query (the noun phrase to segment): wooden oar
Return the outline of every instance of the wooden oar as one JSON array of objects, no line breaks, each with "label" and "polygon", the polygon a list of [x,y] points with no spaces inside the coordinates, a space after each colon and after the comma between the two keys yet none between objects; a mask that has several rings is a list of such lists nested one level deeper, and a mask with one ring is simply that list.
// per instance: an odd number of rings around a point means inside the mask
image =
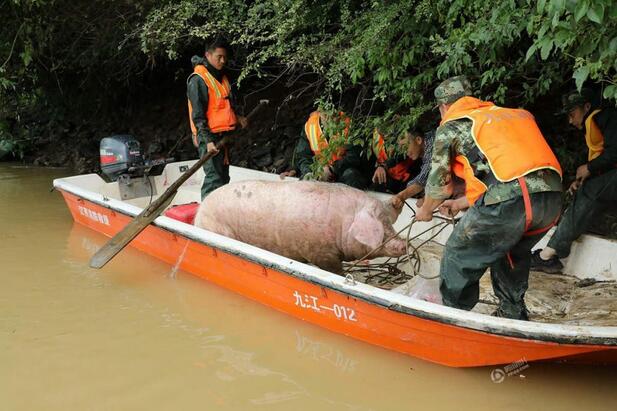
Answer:
[{"label": "wooden oar", "polygon": [[[202,167],[204,163],[213,157],[218,152],[211,152],[206,154],[174,182],[162,195],[146,208],[94,254],[89,263],[90,267],[98,269],[102,267],[107,263],[151,223],[161,214],[170,203],[175,195],[179,187],[189,178]],[[246,120],[250,120],[264,105],[268,104],[269,100],[261,100],[259,104],[249,113]],[[229,140],[229,134],[216,144],[217,151],[221,149]]]}]

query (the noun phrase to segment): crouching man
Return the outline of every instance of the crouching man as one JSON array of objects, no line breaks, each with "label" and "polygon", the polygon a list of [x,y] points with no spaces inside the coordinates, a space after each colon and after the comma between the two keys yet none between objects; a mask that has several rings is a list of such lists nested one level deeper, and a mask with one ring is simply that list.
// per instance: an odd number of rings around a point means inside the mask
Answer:
[{"label": "crouching man", "polygon": [[[348,143],[350,120],[343,112],[331,119],[325,112],[316,111],[311,113],[304,127],[303,133],[298,140],[294,153],[293,170],[282,173],[281,178],[288,176],[297,176],[302,179],[318,179],[328,182],[339,182],[363,190],[369,186],[371,181],[371,168],[367,157],[363,155],[361,146]],[[315,158],[324,155],[324,151],[329,147],[331,140],[339,138],[339,129],[342,129],[343,144],[333,153],[326,165],[324,165],[319,176],[313,175],[312,166]]]},{"label": "crouching man", "polygon": [[577,169],[576,178],[570,187],[570,192],[574,194],[573,201],[564,214],[546,248],[536,251],[532,258],[532,269],[549,273],[560,273],[564,267],[558,258],[566,258],[569,254],[572,243],[586,231],[595,217],[611,207],[615,207],[617,199],[617,111],[613,108],[602,109],[593,104],[592,91],[583,88],[580,93],[575,91],[563,97],[564,114],[568,114],[569,123],[580,130],[585,130],[585,138],[588,148],[588,161]]}]

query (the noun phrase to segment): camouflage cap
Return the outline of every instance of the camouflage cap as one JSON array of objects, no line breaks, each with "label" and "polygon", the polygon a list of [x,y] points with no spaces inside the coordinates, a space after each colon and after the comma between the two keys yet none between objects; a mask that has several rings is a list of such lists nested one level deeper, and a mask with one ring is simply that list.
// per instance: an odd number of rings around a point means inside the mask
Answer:
[{"label": "camouflage cap", "polygon": [[562,100],[563,110],[558,114],[568,114],[572,110],[577,107],[581,107],[588,103],[592,104],[593,98],[593,91],[587,88],[583,88],[580,92],[576,90],[570,92],[562,96]]},{"label": "camouflage cap", "polygon": [[460,75],[462,76],[456,76],[445,80],[435,89],[434,93],[437,104],[450,104],[462,97],[472,95],[472,88],[470,83],[466,76]]}]

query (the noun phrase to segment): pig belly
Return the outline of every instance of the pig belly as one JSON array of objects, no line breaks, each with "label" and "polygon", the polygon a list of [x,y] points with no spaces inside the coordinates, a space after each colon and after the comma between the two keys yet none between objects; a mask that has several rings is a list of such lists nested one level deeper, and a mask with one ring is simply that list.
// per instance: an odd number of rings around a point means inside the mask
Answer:
[{"label": "pig belly", "polygon": [[343,229],[353,217],[354,200],[348,196],[333,192],[334,185],[321,183],[246,181],[226,185],[212,192],[204,201],[200,207],[195,225],[208,230],[302,262],[310,262],[322,268],[338,272],[345,257],[340,246],[342,242]]}]

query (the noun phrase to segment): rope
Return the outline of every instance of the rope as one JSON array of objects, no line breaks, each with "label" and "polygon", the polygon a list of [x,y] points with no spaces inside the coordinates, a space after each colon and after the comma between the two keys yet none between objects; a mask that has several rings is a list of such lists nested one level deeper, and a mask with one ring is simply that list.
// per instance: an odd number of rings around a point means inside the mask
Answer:
[{"label": "rope", "polygon": [[[368,271],[369,275],[365,277],[365,283],[384,288],[390,288],[387,286],[404,284],[415,276],[419,276],[428,280],[437,278],[439,274],[432,276],[425,276],[421,274],[421,260],[419,251],[423,246],[432,241],[450,224],[454,225],[458,221],[453,218],[446,218],[435,215],[434,218],[444,220],[411,237],[411,232],[412,228],[416,221],[416,211],[406,202],[403,203],[412,211],[413,215],[411,222],[395,234],[386,239],[383,243],[349,266],[343,272],[344,275],[352,271],[357,272],[364,272]],[[369,263],[358,267],[359,264],[372,255],[405,230],[407,231],[406,236],[406,255],[397,258],[393,261],[393,257],[388,258],[386,261],[379,263]],[[413,241],[436,228],[440,228],[436,232],[416,246],[412,244]],[[409,264],[412,274],[408,274],[399,267],[405,264]],[[375,270],[376,274],[370,274]]]}]

